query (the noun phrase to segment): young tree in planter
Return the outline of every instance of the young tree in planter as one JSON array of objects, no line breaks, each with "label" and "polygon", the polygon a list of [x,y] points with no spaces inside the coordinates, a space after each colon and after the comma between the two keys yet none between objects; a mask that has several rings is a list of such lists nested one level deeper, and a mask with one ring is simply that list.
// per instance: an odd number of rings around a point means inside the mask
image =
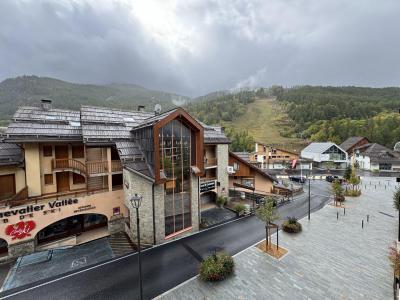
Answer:
[{"label": "young tree in planter", "polygon": [[393,200],[394,208],[398,210],[399,214],[398,234],[398,241],[400,241],[400,187],[399,189],[398,187],[393,196]]},{"label": "young tree in planter", "polygon": [[344,190],[341,184],[338,180],[335,180],[332,185],[332,187],[334,195],[334,205],[336,206],[338,201],[343,201],[344,194]]},{"label": "young tree in planter", "polygon": [[346,169],[344,174],[343,177],[346,181],[349,181],[352,173],[352,168],[350,164],[349,164]]},{"label": "young tree in planter", "polygon": [[271,249],[271,243],[268,241],[271,241],[271,231],[270,229],[271,223],[279,218],[279,216],[276,212],[276,207],[274,207],[273,199],[269,199],[263,203],[256,211],[256,215],[261,221],[265,222],[266,234],[266,244],[268,249]]},{"label": "young tree in planter", "polygon": [[348,181],[350,181],[348,182],[352,185],[352,189],[354,192],[355,186],[357,186],[360,184],[360,180],[358,176],[356,174],[355,168],[352,168],[350,177]]}]

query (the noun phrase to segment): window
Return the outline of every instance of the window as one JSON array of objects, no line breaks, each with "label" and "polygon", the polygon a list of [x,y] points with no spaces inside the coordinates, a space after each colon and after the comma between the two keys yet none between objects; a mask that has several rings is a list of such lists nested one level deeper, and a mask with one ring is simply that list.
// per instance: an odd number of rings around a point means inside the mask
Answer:
[{"label": "window", "polygon": [[44,181],[45,185],[52,185],[53,183],[53,174],[45,174],[44,177]]},{"label": "window", "polygon": [[50,146],[46,145],[48,146],[43,146],[43,156],[46,157],[52,157],[53,155],[52,150],[52,146]]},{"label": "window", "polygon": [[379,170],[392,170],[392,164],[386,163],[380,163],[379,166]]},{"label": "window", "polygon": [[73,184],[84,184],[85,182],[85,177],[79,174],[75,173],[73,173]]},{"label": "window", "polygon": [[84,146],[82,145],[73,145],[72,148],[72,158],[84,158]]},{"label": "window", "polygon": [[236,170],[234,171],[239,170],[239,164],[235,162],[233,164],[233,169]]},{"label": "window", "polygon": [[167,181],[164,187],[165,215],[165,236],[167,237],[186,229],[192,227],[191,212],[190,166],[195,154],[192,150],[194,145],[194,136],[189,128],[178,120],[173,120],[160,129],[159,137],[160,151],[160,171],[162,169]]}]

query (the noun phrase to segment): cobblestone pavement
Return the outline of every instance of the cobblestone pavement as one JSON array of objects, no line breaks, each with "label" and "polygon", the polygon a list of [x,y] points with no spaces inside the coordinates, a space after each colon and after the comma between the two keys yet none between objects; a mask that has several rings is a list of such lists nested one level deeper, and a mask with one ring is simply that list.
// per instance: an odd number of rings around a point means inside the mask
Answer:
[{"label": "cobblestone pavement", "polygon": [[[310,223],[306,217],[300,221],[303,226],[303,232],[294,236],[280,231],[280,245],[288,249],[289,253],[279,261],[252,247],[235,256],[236,274],[224,282],[216,283],[205,283],[195,278],[159,297],[163,299],[392,299],[392,271],[387,255],[389,246],[396,240],[397,213],[392,206],[392,197],[395,186],[395,178],[364,178],[362,186],[362,195],[357,198],[348,198],[345,203],[347,212],[329,205],[311,215]],[[364,219],[364,228],[360,225]],[[337,221],[337,212],[340,213]],[[369,214],[369,222],[366,221]]]}]

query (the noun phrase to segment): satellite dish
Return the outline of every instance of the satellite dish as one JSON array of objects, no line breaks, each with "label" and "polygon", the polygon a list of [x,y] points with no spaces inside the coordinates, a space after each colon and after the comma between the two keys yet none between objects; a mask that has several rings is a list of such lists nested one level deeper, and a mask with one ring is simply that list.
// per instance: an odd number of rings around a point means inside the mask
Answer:
[{"label": "satellite dish", "polygon": [[162,108],[160,104],[156,104],[154,108],[154,112],[157,114],[161,114],[159,113],[161,112]]}]

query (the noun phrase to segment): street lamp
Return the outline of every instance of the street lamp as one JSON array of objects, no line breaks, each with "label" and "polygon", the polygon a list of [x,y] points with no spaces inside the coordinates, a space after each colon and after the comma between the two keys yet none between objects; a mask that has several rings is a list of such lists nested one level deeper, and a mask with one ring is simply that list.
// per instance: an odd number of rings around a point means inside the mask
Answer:
[{"label": "street lamp", "polygon": [[308,182],[309,180],[308,184],[309,182],[308,189],[308,220],[310,220],[310,207],[311,209],[310,205],[311,197],[310,185],[311,179],[309,175]]},{"label": "street lamp", "polygon": [[136,193],[131,197],[130,201],[132,205],[136,210],[137,229],[138,257],[139,277],[140,298],[141,299],[143,299],[142,287],[141,270],[141,254],[140,237],[140,233],[139,214],[139,208],[141,205],[142,200],[142,196]]}]

